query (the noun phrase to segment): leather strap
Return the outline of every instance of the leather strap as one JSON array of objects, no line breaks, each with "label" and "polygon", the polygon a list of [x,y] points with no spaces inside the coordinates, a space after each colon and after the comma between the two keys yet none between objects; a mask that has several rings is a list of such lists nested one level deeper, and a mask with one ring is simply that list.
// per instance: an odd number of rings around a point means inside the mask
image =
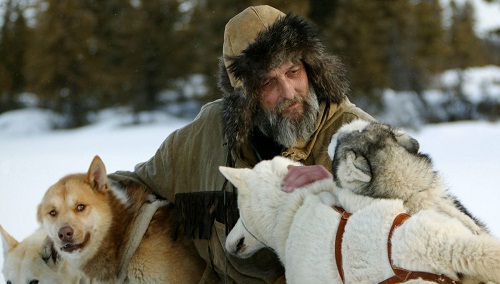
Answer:
[{"label": "leather strap", "polygon": [[[392,246],[391,242],[394,229],[404,223],[410,216],[410,215],[403,213],[396,216],[389,232],[387,244],[388,246],[388,259],[395,275],[379,283],[382,284],[392,284],[401,283],[410,280],[420,279],[445,284],[460,284],[460,281],[456,281],[444,275],[439,275],[427,272],[418,271],[418,272],[411,271],[394,266],[391,258],[392,250]],[[348,219],[352,214],[347,212],[342,208],[337,206],[332,206],[332,208],[341,214],[341,217],[337,231],[335,243],[335,257],[337,268],[343,283],[345,283],[342,259],[342,243],[343,235]]]},{"label": "leather strap", "polygon": [[437,283],[443,283],[458,284],[461,282],[453,280],[448,277],[444,275],[439,275],[427,272],[423,272],[419,271],[417,272],[404,269],[394,266],[391,255],[392,255],[392,237],[394,229],[404,223],[411,216],[404,213],[402,213],[396,216],[389,232],[387,244],[388,246],[388,256],[389,262],[393,271],[395,275],[379,283],[382,284],[393,284],[398,283],[405,282],[409,280],[419,279],[436,282]]},{"label": "leather strap", "polygon": [[444,275],[439,275],[431,273],[425,272],[409,272],[409,273],[405,279],[401,279],[399,276],[395,275],[379,283],[382,284],[392,284],[401,283],[405,282],[409,280],[414,280],[418,279],[422,280],[431,281],[436,283],[451,284],[459,284],[462,282],[453,280],[448,277]]},{"label": "leather strap", "polygon": [[116,283],[126,283],[128,271],[128,266],[132,258],[140,244],[145,233],[153,216],[158,209],[159,208],[168,204],[168,201],[164,200],[157,199],[153,200],[150,200],[141,206],[139,213],[134,219],[130,233],[131,237],[128,241],[126,245],[124,254],[121,260],[120,269],[120,273]]},{"label": "leather strap", "polygon": [[353,214],[351,213],[346,212],[343,208],[336,206],[332,206],[332,208],[341,214],[341,217],[339,225],[337,231],[335,242],[335,256],[337,268],[337,269],[344,284],[344,276],[342,260],[342,243],[343,235],[348,218]]},{"label": "leather strap", "polygon": [[387,244],[388,250],[388,259],[392,269],[397,277],[403,279],[407,279],[407,278],[411,273],[410,271],[396,267],[393,265],[392,256],[391,258],[392,252],[392,242],[391,242],[394,229],[401,225],[403,223],[409,218],[410,218],[410,215],[404,213],[400,213],[402,214],[397,215],[393,221],[390,231],[389,231]]}]

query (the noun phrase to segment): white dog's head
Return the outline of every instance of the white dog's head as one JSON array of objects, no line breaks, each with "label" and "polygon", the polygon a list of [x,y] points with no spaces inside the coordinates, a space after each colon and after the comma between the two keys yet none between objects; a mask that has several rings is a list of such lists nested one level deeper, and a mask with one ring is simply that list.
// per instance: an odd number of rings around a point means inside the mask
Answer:
[{"label": "white dog's head", "polygon": [[226,250],[235,255],[242,258],[250,257],[258,250],[270,244],[270,233],[276,222],[276,216],[283,201],[287,198],[287,194],[281,190],[281,184],[288,171],[287,166],[291,164],[296,165],[301,165],[286,158],[276,156],[273,160],[263,161],[258,164],[252,169],[240,169],[224,167],[219,168],[223,175],[238,188],[238,205],[240,214],[240,218],[227,237],[226,242]]},{"label": "white dog's head", "polygon": [[[252,169],[239,169],[224,167],[220,167],[220,170],[225,177],[238,188],[238,203],[240,218],[227,237],[226,242],[226,250],[235,255],[242,258],[249,257],[258,250],[266,246],[276,250],[288,237],[288,231],[276,229],[286,227],[283,223],[290,222],[293,218],[293,211],[303,204],[304,198],[308,195],[331,191],[333,183],[330,179],[321,180],[305,186],[289,194],[281,190],[283,180],[288,172],[288,165],[300,166],[301,164],[283,157],[278,156],[270,160],[262,161]],[[294,209],[284,209],[284,206],[290,206]]]},{"label": "white dog's head", "polygon": [[21,242],[17,241],[0,226],[0,231],[2,238],[4,261],[2,272],[7,283],[37,283],[41,284],[46,283],[75,283],[80,277],[80,273],[70,268],[67,264],[56,252],[53,247],[53,243],[47,236],[43,229],[39,229]]}]

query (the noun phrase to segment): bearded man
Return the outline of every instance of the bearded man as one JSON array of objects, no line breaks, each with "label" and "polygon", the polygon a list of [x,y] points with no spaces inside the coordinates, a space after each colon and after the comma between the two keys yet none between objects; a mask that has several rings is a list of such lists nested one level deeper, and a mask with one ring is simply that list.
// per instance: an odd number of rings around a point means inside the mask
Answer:
[{"label": "bearded man", "polygon": [[151,159],[136,166],[133,172],[117,172],[109,176],[111,180],[124,184],[128,181],[140,182],[157,194],[175,204],[175,231],[192,239],[200,256],[207,264],[201,283],[271,283],[284,281],[284,271],[279,261],[272,251],[264,249],[247,259],[239,259],[224,252],[225,237],[237,220],[236,189],[231,186],[218,170],[221,165],[233,167],[252,167],[260,161],[279,155],[287,157],[309,166],[291,168],[284,182],[284,190],[288,191],[318,179],[330,177],[331,161],[326,152],[331,136],[344,124],[358,118],[372,120],[373,118],[348,101],[349,84],[344,68],[339,59],[326,51],[317,31],[313,25],[300,17],[284,13],[272,7],[264,5],[249,7],[231,19],[225,27],[223,53],[220,63],[219,85],[224,97],[204,106],[194,121],[170,134]]}]

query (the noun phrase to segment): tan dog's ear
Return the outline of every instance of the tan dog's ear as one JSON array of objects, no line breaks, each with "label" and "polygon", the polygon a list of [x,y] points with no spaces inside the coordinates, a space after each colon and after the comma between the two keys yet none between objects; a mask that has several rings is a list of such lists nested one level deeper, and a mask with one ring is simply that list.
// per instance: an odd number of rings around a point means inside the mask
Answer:
[{"label": "tan dog's ear", "polygon": [[39,224],[42,224],[43,218],[41,211],[42,211],[41,204],[39,204],[37,208],[37,220]]},{"label": "tan dog's ear", "polygon": [[2,226],[0,224],[0,232],[2,236],[2,240],[3,250],[4,260],[6,257],[8,252],[19,244],[19,242],[4,230]]},{"label": "tan dog's ear", "polygon": [[109,188],[108,183],[106,169],[104,164],[100,157],[96,155],[93,160],[89,168],[87,175],[87,181],[91,186],[94,189],[99,191],[104,192]]}]

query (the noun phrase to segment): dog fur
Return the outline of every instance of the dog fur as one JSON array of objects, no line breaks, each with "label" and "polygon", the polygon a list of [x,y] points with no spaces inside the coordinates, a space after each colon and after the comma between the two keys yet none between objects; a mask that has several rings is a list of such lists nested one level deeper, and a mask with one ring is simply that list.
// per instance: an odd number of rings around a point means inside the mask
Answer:
[{"label": "dog fur", "polygon": [[36,283],[42,284],[75,283],[89,283],[78,270],[72,269],[65,260],[60,257],[54,249],[52,241],[48,239],[45,231],[40,228],[20,242],[19,242],[0,226],[0,231],[2,238],[4,262],[2,272],[7,283],[13,284]]},{"label": "dog fur", "polygon": [[[100,283],[117,283],[120,272],[120,265],[124,258],[127,243],[133,235],[132,224],[142,205],[154,197],[142,186],[132,184],[122,189],[110,185],[107,179],[105,165],[97,155],[90,165],[87,174],[75,174],[64,177],[47,190],[38,208],[38,219],[54,243],[55,249],[69,264]],[[129,263],[127,270],[127,283],[196,283],[200,280],[205,267],[204,263],[198,255],[192,242],[185,240],[174,241],[170,238],[173,213],[173,204],[167,204],[156,211],[139,246]]]},{"label": "dog fur", "polygon": [[[252,169],[237,169],[220,167],[220,171],[238,188],[238,204],[241,217],[228,236],[226,242],[227,251],[237,256],[248,257],[261,248],[270,247],[275,251],[285,267],[287,283],[342,283],[335,262],[334,248],[336,232],[341,215],[330,207],[336,204],[354,213],[347,223],[343,237],[342,254],[345,283],[377,283],[394,275],[387,256],[388,233],[396,215],[407,211],[402,198],[374,198],[353,192],[357,187],[350,183],[351,188],[338,188],[339,175],[347,175],[346,181],[357,180],[357,172],[336,169],[336,183],[331,179],[324,179],[298,189],[291,193],[285,193],[280,189],[289,164],[298,164],[282,157],[275,157],[272,161],[262,161]],[[440,274],[464,283],[475,283],[490,281],[500,283],[500,241],[479,229],[470,229],[470,223],[431,207],[414,212],[411,218],[395,229],[392,238],[392,260],[395,266],[414,271],[423,271]],[[345,164],[346,169],[355,166],[351,164]],[[385,170],[399,171],[399,167]],[[388,187],[397,186],[389,183]]]},{"label": "dog fur", "polygon": [[[406,211],[412,215],[424,209],[432,209],[459,220],[473,232],[479,234],[488,232],[486,226],[476,218],[461,204],[459,200],[449,193],[438,173],[433,168],[432,162],[428,155],[420,153],[418,141],[402,131],[381,123],[356,120],[339,128],[337,133],[333,135],[327,152],[332,159],[332,171],[334,180],[338,188],[347,189],[353,193],[375,198],[394,199],[399,199],[403,200]],[[345,209],[354,212],[356,208]],[[360,208],[365,207],[361,203]]]}]

